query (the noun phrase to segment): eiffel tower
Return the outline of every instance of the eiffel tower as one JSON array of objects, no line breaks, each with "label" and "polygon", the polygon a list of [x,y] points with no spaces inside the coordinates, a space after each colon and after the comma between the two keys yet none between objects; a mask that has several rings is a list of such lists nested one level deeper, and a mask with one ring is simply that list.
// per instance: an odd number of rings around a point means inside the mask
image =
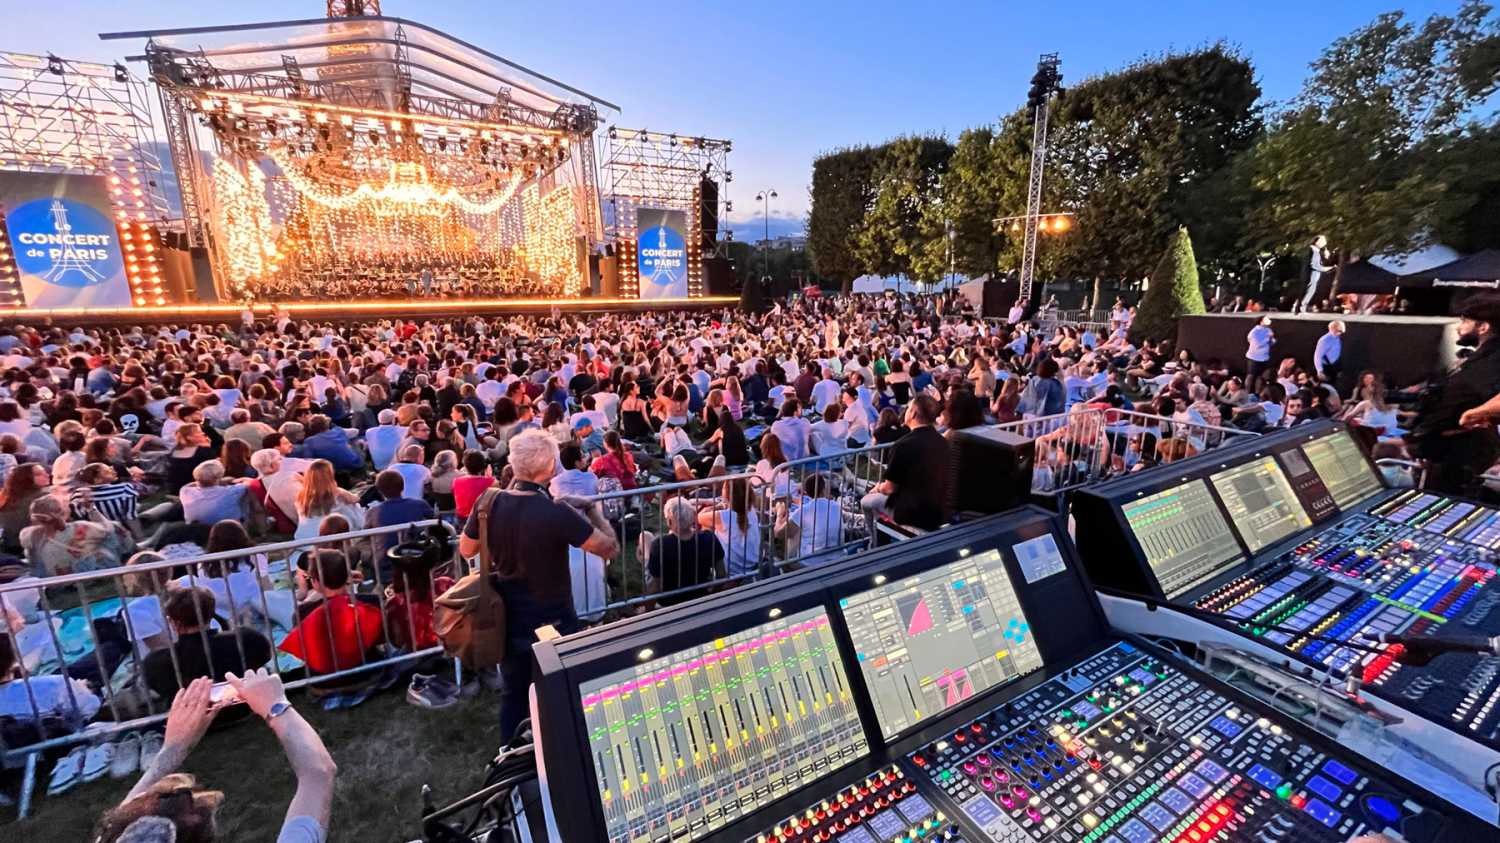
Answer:
[{"label": "eiffel tower", "polygon": [[667,269],[663,267],[662,263],[667,246],[666,233],[666,226],[662,225],[657,228],[659,234],[658,251],[653,272],[647,280],[652,283],[657,283],[657,277],[666,276],[665,284],[670,284],[674,280]]},{"label": "eiffel tower", "polygon": [[[79,272],[92,283],[101,283],[105,277],[89,265],[78,258],[72,248],[64,244],[62,258],[57,262],[44,274],[40,276],[45,282],[57,284],[69,270]],[[67,217],[67,210],[59,199],[54,199],[50,209],[54,219],[54,228],[59,235],[72,231],[72,227]]]}]

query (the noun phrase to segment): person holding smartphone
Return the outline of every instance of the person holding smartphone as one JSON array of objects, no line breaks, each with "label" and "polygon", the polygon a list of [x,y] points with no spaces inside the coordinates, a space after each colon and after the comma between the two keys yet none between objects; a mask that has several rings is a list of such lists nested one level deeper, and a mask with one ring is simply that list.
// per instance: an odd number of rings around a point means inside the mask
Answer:
[{"label": "person holding smartphone", "polygon": [[235,694],[217,704],[212,701],[214,684],[207,676],[195,680],[176,694],[167,720],[162,749],[123,801],[100,818],[88,840],[99,843],[187,840],[210,841],[219,839],[214,818],[225,797],[224,793],[202,787],[192,775],[177,772],[220,711],[231,705],[243,704],[265,721],[280,743],[298,783],[276,841],[280,843],[322,843],[327,839],[336,766],[318,734],[287,701],[281,678],[265,669],[246,672],[242,678],[230,672],[225,678]]}]

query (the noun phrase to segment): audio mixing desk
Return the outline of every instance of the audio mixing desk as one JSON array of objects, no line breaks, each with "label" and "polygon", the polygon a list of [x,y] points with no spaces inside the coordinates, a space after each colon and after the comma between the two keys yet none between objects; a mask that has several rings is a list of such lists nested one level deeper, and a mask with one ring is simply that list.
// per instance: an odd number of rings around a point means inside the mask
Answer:
[{"label": "audio mixing desk", "polygon": [[536,646],[537,676],[533,701],[538,760],[552,838],[573,843],[689,841],[907,843],[932,840],[1081,843],[1343,841],[1372,832],[1400,841],[1480,840],[1497,831],[1422,788],[1366,761],[1203,672],[1182,656],[1110,630],[1058,519],[1028,508],[951,529],[818,569],[798,572]]},{"label": "audio mixing desk", "polygon": [[[1294,671],[1344,689],[1352,699],[1374,699],[1409,742],[1462,748],[1477,758],[1496,760],[1500,744],[1500,595],[1493,546],[1500,534],[1500,512],[1473,502],[1422,492],[1384,489],[1373,466],[1344,427],[1324,423],[1282,432],[1084,491],[1074,502],[1079,552],[1094,584],[1122,598],[1134,594],[1172,612],[1129,613],[1144,625],[1133,625],[1115,614],[1116,599],[1104,601],[1116,622],[1140,633],[1165,634],[1191,645],[1200,637],[1217,639],[1203,624],[1233,630],[1247,648],[1270,662],[1293,658]],[[1470,786],[1483,801],[1482,764],[1468,775]],[[1435,737],[1429,726],[1449,733]]]}]

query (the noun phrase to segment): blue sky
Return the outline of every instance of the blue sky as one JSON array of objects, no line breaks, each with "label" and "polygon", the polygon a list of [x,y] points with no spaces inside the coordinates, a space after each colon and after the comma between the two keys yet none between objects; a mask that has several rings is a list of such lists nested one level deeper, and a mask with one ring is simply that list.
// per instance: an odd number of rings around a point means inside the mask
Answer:
[{"label": "blue sky", "polygon": [[[1258,0],[1254,3],[1201,0],[927,3],[838,0],[649,3],[512,0],[384,0],[384,13],[421,21],[620,105],[619,125],[733,139],[731,195],[735,227],[759,237],[761,213],[752,198],[760,188],[773,187],[781,197],[772,206],[772,233],[799,227],[807,208],[811,160],[821,151],[913,133],[958,131],[996,119],[1022,103],[1039,53],[1059,52],[1066,85],[1162,51],[1188,49],[1223,40],[1250,55],[1267,97],[1280,100],[1297,93],[1308,66],[1329,41],[1389,10],[1402,9],[1416,19],[1456,9],[1459,0],[1388,2]],[[64,0],[9,4],[0,49],[110,61],[141,45],[98,41],[98,32],[317,17],[324,11],[321,0],[268,0],[233,4],[211,0]]]}]

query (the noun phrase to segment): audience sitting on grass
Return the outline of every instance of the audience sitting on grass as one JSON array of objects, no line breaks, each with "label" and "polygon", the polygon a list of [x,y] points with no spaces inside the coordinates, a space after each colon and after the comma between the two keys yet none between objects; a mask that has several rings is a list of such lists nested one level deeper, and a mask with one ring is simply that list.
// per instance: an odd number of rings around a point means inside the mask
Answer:
[{"label": "audience sitting on grass", "polygon": [[[1262,386],[1156,339],[1131,338],[1126,307],[1106,332],[1040,324],[1022,310],[1011,320],[982,320],[953,296],[827,297],[773,305],[765,313],[689,312],[349,320],[251,319],[238,325],[0,328],[14,349],[0,392],[0,549],[24,558],[30,573],[48,575],[116,566],[140,545],[168,561],[290,538],[317,538],[369,527],[396,527],[440,517],[469,525],[484,489],[536,483],[557,501],[679,480],[687,486],[668,495],[609,496],[598,512],[615,536],[628,536],[660,508],[667,530],[610,565],[576,547],[552,560],[573,582],[573,615],[591,622],[642,579],[660,592],[755,576],[794,557],[806,565],[831,562],[879,516],[922,530],[943,525],[947,449],[942,433],[989,422],[1068,414],[1037,470],[1064,478],[1079,468],[1067,448],[1099,433],[1095,410],[1139,407],[1168,418],[1140,417],[1126,446],[1085,463],[1090,471],[1125,471],[1210,447],[1203,428],[1215,422],[1263,431],[1340,413],[1390,439],[1411,422],[1379,376],[1360,377],[1349,404],[1304,361],[1284,365]],[[390,644],[419,650],[429,638],[420,617],[432,598],[413,573],[396,569],[386,552],[415,532],[405,529],[292,554],[309,602],[297,615],[294,592],[261,561],[188,565],[144,577],[140,593],[128,594],[121,619],[143,627],[133,638],[139,656],[166,645],[173,631],[143,619],[184,587],[212,593],[218,635],[262,634],[321,674],[346,670],[383,648],[385,622],[413,610]],[[516,453],[539,435],[560,447],[544,475],[535,465],[514,485]],[[847,451],[870,444],[889,445],[862,475]]]}]

